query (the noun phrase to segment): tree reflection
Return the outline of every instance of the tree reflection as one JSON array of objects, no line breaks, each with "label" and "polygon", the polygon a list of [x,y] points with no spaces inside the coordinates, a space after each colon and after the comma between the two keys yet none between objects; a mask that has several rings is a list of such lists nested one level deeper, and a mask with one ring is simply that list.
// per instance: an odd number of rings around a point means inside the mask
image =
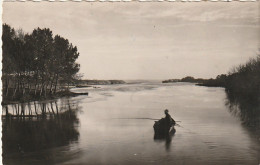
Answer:
[{"label": "tree reflection", "polygon": [[253,99],[250,97],[242,95],[237,96],[230,92],[226,92],[227,97],[226,104],[228,107],[230,111],[233,115],[238,116],[245,125],[249,126],[258,130],[260,129],[260,98],[256,99]]},{"label": "tree reflection", "polygon": [[[62,104],[59,107],[56,102],[43,103],[39,105],[39,109],[33,113],[38,114],[41,112],[41,115],[38,115],[37,118],[27,117],[6,117],[2,119],[2,133],[3,155],[3,163],[6,164],[39,164],[35,162],[33,163],[28,160],[25,160],[26,156],[28,159],[28,154],[34,153],[34,156],[29,158],[34,160],[43,161],[49,164],[55,162],[55,157],[50,150],[56,148],[63,146],[67,146],[73,142],[77,142],[79,137],[79,133],[76,127],[79,125],[79,121],[77,117],[78,106],[67,101],[66,105]],[[15,105],[14,112],[16,109],[17,114],[22,113],[23,108],[25,104],[21,105]],[[46,105],[53,104],[53,107]],[[56,104],[56,107],[54,111],[54,104]],[[28,113],[33,114],[32,110]],[[49,109],[46,107],[50,107]],[[24,161],[28,163],[22,162]]]}]

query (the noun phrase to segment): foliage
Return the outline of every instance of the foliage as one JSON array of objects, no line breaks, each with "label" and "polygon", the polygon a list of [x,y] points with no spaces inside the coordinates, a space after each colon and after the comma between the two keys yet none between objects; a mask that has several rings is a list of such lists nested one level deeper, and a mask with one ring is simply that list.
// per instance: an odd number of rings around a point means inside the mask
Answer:
[{"label": "foliage", "polygon": [[233,93],[235,95],[240,95],[244,97],[248,97],[250,99],[254,99],[255,101],[259,101],[260,99],[260,55],[258,55],[255,59],[251,59],[246,63],[237,67],[236,67],[230,71],[226,79],[226,84],[225,86],[228,91]]},{"label": "foliage", "polygon": [[80,65],[76,61],[79,55],[77,47],[72,45],[68,40],[58,35],[54,36],[51,30],[47,28],[39,28],[35,29],[29,34],[25,34],[22,29],[16,30],[8,25],[3,23],[3,34],[2,38],[3,42],[3,57],[2,61],[3,65],[2,73],[3,73],[2,79],[3,83],[3,94],[4,98],[14,99],[20,97],[24,97],[32,95],[44,96],[55,93],[58,89],[64,88],[65,85],[69,86],[69,84],[73,83],[77,77],[77,72],[79,71]]}]

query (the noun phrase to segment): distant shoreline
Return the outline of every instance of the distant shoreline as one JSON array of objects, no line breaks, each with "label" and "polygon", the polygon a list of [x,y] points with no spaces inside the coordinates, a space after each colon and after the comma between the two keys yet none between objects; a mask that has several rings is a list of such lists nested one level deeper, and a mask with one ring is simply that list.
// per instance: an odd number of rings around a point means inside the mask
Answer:
[{"label": "distant shoreline", "polygon": [[198,86],[215,87],[221,87],[226,88],[225,78],[227,78],[223,75],[221,75],[215,79],[210,79],[196,78],[189,76],[187,76],[181,79],[170,79],[162,81],[162,83],[170,83],[183,82],[194,83]]},{"label": "distant shoreline", "polygon": [[90,85],[105,85],[120,84],[125,84],[126,82],[122,80],[79,80],[77,81],[75,86],[78,87],[87,86],[85,87],[90,87]]}]

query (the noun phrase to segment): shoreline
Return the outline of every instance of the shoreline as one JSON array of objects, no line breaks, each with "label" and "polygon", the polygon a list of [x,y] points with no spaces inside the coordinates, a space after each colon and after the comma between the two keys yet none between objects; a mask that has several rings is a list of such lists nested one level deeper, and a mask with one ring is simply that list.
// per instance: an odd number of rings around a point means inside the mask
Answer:
[{"label": "shoreline", "polygon": [[212,85],[209,84],[197,83],[194,85],[198,86],[211,87],[218,87],[225,88],[225,89],[227,88],[223,85],[210,84]]},{"label": "shoreline", "polygon": [[2,103],[0,104],[5,105],[14,104],[27,102],[36,101],[41,101],[53,99],[56,99],[64,97],[75,97],[81,95],[86,95],[90,94],[88,92],[80,93],[71,92],[70,90],[66,90],[64,91],[60,91],[54,94],[49,94],[45,96],[36,95],[32,94],[26,95],[19,97],[19,95],[14,98],[15,99],[9,98],[3,98]]},{"label": "shoreline", "polygon": [[[75,97],[81,95],[88,95],[88,92],[78,93],[77,93],[70,91],[70,89],[75,88],[99,88],[101,87],[97,87],[94,85],[106,85],[121,84],[125,84],[126,82],[122,80],[78,80],[75,84],[65,89],[64,86],[59,86],[60,90],[54,93],[50,92],[45,93],[45,91],[42,92],[39,90],[35,92],[34,89],[28,92],[23,93],[23,91],[20,91],[13,95],[9,93],[7,96],[3,95],[2,98],[2,103],[0,104],[4,105],[20,103],[34,101],[41,101],[45,100],[54,99],[65,97]],[[14,89],[12,88],[8,88],[8,91],[14,91]]]}]

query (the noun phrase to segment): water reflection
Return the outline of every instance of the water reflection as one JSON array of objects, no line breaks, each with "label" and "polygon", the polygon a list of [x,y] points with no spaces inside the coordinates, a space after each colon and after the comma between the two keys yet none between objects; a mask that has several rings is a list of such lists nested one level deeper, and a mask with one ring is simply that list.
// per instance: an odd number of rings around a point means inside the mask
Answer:
[{"label": "water reflection", "polygon": [[[21,112],[22,107],[17,105],[8,105],[8,112],[12,117],[4,118],[3,133],[4,164],[17,164],[21,165],[40,164],[139,164],[241,164],[259,164],[259,140],[255,139],[254,134],[241,127],[238,120],[229,115],[227,108],[222,104],[225,97],[224,90],[220,88],[211,89],[189,85],[172,87],[173,86],[156,88],[152,90],[146,90],[138,92],[119,92],[113,88],[109,92],[113,97],[103,95],[103,91],[92,92],[91,96],[77,97],[74,100],[79,100],[79,105],[85,109],[79,115],[77,104],[73,102],[73,98],[69,100],[52,101],[46,102],[39,102],[31,103],[28,107],[28,103],[24,103],[24,116]],[[174,109],[174,116],[176,116],[176,120],[182,120],[182,127],[178,128],[177,134],[172,133],[167,137],[162,137],[154,136],[154,131],[152,128],[153,121],[145,119],[152,118],[159,118],[161,114],[162,105],[168,108]],[[139,120],[129,120],[129,118],[139,118]],[[124,120],[114,120],[122,117]],[[80,129],[77,128],[80,120]],[[18,114],[21,116],[13,117]]]},{"label": "water reflection", "polygon": [[[12,105],[13,109],[13,114],[8,112],[9,116],[2,119],[2,129],[3,159],[3,164],[38,164],[43,162],[49,164],[57,162],[62,160],[63,155],[61,153],[67,154],[70,149],[63,146],[69,146],[70,143],[74,143],[78,141],[79,137],[79,133],[77,129],[79,122],[77,115],[78,107],[75,103],[70,103],[67,99],[65,105],[63,100],[59,105],[55,102],[42,103],[34,104],[36,107],[33,112],[29,107],[30,107],[32,103],[25,103],[18,105]],[[60,149],[64,152],[54,152]],[[53,103],[55,105],[55,109],[51,107]],[[58,157],[62,158],[59,161]],[[57,158],[57,153],[59,155]],[[27,106],[26,110],[25,106]]]},{"label": "water reflection", "polygon": [[170,151],[172,140],[172,139],[174,136],[176,131],[174,127],[172,127],[172,128],[169,133],[170,134],[165,135],[159,134],[155,132],[154,135],[154,141],[157,142],[165,142],[165,147],[166,151]]},{"label": "water reflection", "polygon": [[259,100],[260,98],[254,98],[247,96],[243,96],[245,95],[239,96],[235,95],[230,92],[226,92],[227,99],[226,101],[226,105],[234,116],[238,116],[244,124],[251,127],[259,130],[260,128],[260,102]]}]

